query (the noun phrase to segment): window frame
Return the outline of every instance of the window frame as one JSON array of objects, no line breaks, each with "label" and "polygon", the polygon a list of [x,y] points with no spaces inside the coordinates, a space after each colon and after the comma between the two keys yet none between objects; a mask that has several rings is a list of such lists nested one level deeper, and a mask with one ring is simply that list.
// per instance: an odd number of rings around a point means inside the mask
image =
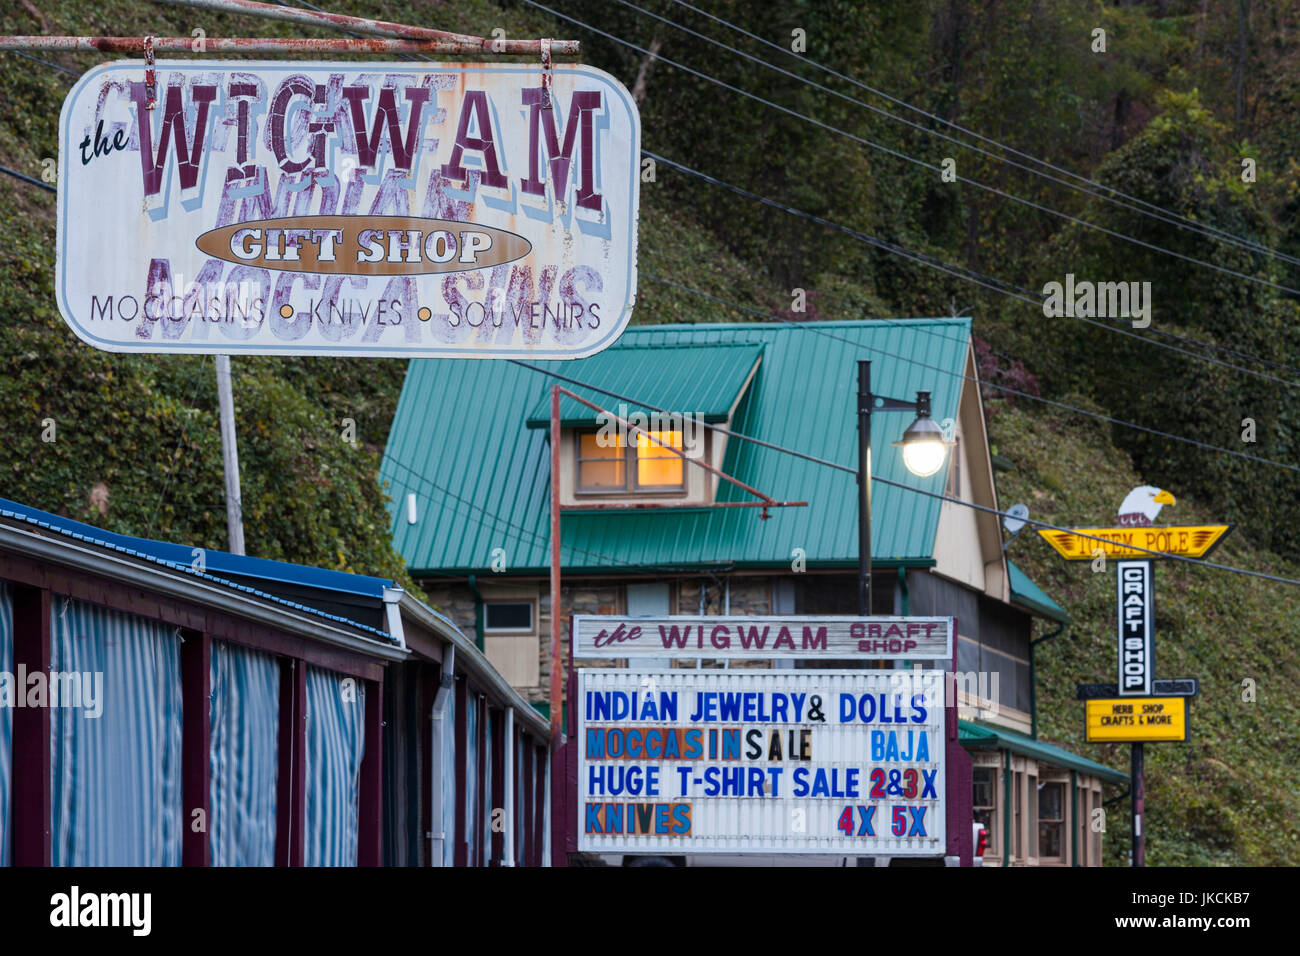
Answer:
[{"label": "window frame", "polygon": [[[998,792],[1001,772],[998,767],[990,765],[977,765],[972,768],[972,809],[973,817],[978,811],[988,810],[989,821],[984,824],[986,831],[986,842],[985,857],[1000,857],[999,846],[1000,838],[998,834],[999,808],[999,799]],[[984,804],[975,802],[975,776],[985,772],[990,775],[989,786],[990,803]]]},{"label": "window frame", "polygon": [[945,491],[945,495],[952,498],[963,499],[962,490],[962,472],[961,468],[962,456],[960,436],[954,434],[952,447],[949,456],[949,468]]},{"label": "window frame", "polygon": [[[1037,826],[1035,836],[1036,850],[1040,862],[1052,864],[1066,864],[1069,844],[1068,839],[1071,832],[1069,825],[1069,809],[1066,802],[1068,798],[1068,781],[1052,780],[1039,781],[1036,805]],[[1041,795],[1047,787],[1056,787],[1059,793],[1059,816],[1048,818],[1041,816]],[[1042,829],[1045,825],[1056,827],[1058,834],[1059,853],[1055,855],[1047,855],[1043,853],[1042,838]]]},{"label": "window frame", "polygon": [[[537,609],[537,600],[525,597],[518,599],[483,599],[483,624],[484,636],[493,635],[499,635],[506,636],[511,635],[526,636],[536,634],[538,618]],[[523,628],[513,627],[493,627],[488,624],[488,608],[493,605],[526,605],[529,609],[529,625]]]},{"label": "window frame", "polygon": [[[582,442],[584,437],[600,434],[598,429],[574,430],[574,458],[575,470],[573,487],[575,496],[584,497],[629,497],[634,496],[657,497],[687,497],[690,493],[686,459],[667,452],[648,460],[662,460],[666,458],[676,458],[681,462],[682,480],[680,484],[658,485],[640,485],[637,479],[637,467],[639,460],[637,453],[637,434],[629,434],[629,439],[623,446],[622,464],[623,488],[595,487],[583,485],[583,463],[609,463],[619,460],[614,456],[603,458],[587,458],[582,455]],[[685,454],[685,433],[680,431],[682,447],[677,449]],[[662,450],[662,446],[649,442],[651,448]]]}]

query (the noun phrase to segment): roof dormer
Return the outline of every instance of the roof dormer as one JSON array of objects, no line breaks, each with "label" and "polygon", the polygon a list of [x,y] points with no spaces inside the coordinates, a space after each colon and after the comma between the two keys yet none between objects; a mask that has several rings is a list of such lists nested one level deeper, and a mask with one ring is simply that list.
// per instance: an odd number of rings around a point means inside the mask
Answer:
[{"label": "roof dormer", "polygon": [[[721,470],[727,439],[706,425],[728,425],[761,363],[762,345],[716,345],[700,347],[612,348],[583,362],[583,381],[616,394],[635,395],[647,405],[630,404],[589,388],[571,387],[573,391],[607,412],[598,412],[565,394],[561,400],[561,502],[564,507],[621,510],[650,507],[696,507],[714,504],[719,477],[690,463],[695,460]],[[528,428],[550,428],[550,396],[548,390],[526,419]]]}]

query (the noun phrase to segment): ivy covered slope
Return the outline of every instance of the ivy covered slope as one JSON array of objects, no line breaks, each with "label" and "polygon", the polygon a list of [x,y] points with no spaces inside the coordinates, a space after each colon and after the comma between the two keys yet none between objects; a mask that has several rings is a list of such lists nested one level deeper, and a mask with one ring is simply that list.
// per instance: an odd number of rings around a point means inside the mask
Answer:
[{"label": "ivy covered slope", "polygon": [[[1016,468],[999,476],[1001,504],[1025,501],[1034,517],[1065,525],[1101,523],[1133,485],[1153,484],[1175,492],[1174,518],[1236,522],[1217,561],[1300,577],[1300,474],[1202,447],[1209,444],[1282,463],[1300,463],[1300,309],[1291,290],[1299,288],[1300,168],[1293,155],[1300,118],[1300,12],[1290,0],[1252,0],[1244,20],[1235,5],[1186,0],[1084,4],[1075,0],[925,1],[901,3],[717,0],[707,10],[780,45],[801,30],[808,57],[930,112],[1185,217],[1156,219],[928,135],[939,124],[662,0],[636,3],[759,57],[748,61],[610,0],[544,0],[549,5],[662,56],[658,61],[519,0],[321,0],[331,10],[471,33],[580,38],[584,59],[639,91],[645,149],[848,229],[819,225],[660,164],[642,186],[637,323],[749,321],[760,315],[799,320],[971,314],[986,381],[1200,441],[1201,447],[1062,413],[1027,399],[1008,407],[988,389],[992,441]],[[81,344],[54,313],[54,197],[0,175],[0,495],[121,531],[222,549],[227,541],[212,359],[110,355]],[[1149,747],[1150,863],[1298,863],[1296,589],[1165,561],[1156,571],[1160,676],[1198,676],[1204,695],[1193,704],[1191,743]],[[234,359],[248,552],[406,579],[387,537],[387,501],[376,471],[406,367],[400,360]],[[1085,745],[1074,683],[1113,679],[1113,576],[1066,563],[1025,533],[1010,554],[1074,616],[1063,636],[1039,647],[1041,734],[1124,767],[1126,750]],[[0,6],[0,33],[338,37],[338,33],[137,0],[17,0]],[[1063,278],[1150,283],[1152,331],[1137,338],[1062,317],[861,240],[864,235],[1034,291]],[[0,163],[35,177],[57,152],[57,113],[74,76],[12,54],[0,55]],[[1122,863],[1128,826],[1122,804],[1109,820],[1110,852]],[[50,53],[42,58],[79,74],[105,57]],[[1106,233],[977,188],[976,181],[1110,231]],[[760,104],[671,65],[669,59],[774,103]],[[766,61],[836,88],[835,97],[762,66]],[[1245,237],[1254,248],[1207,240],[1200,225]],[[854,99],[907,116],[912,128],[865,109]],[[1158,347],[1156,341],[1210,354],[1219,365]],[[1243,418],[1255,420],[1256,442],[1242,442]],[[1107,30],[1107,52],[1092,50],[1095,29]],[[792,290],[805,290],[806,311],[792,312]],[[940,177],[943,159],[955,160],[956,182]],[[1255,680],[1255,702],[1241,700],[1244,680]],[[343,441],[345,418],[354,421],[356,445]],[[112,223],[100,223],[105,243],[117,241]]]},{"label": "ivy covered slope", "polygon": [[[223,550],[227,545],[222,465],[213,361],[210,357],[112,355],[80,343],[57,315],[53,290],[55,228],[54,195],[0,175],[0,495],[117,531]],[[233,366],[247,549],[250,554],[399,579],[413,587],[389,541],[386,497],[377,480],[378,463],[406,366],[394,360],[266,359],[235,358]],[[89,3],[46,1],[38,4],[15,2],[0,10],[0,33],[187,36],[200,27],[209,35],[339,35],[253,18],[237,18],[134,0]],[[0,163],[39,179],[44,159],[58,156],[57,123],[61,103],[75,76],[12,54],[0,55]],[[439,24],[453,30],[478,30],[489,22],[535,32],[524,20],[502,21],[492,4],[469,2],[438,10]],[[426,20],[427,4],[386,3],[382,15],[417,23]],[[51,54],[45,60],[79,73],[105,57]],[[341,12],[379,14],[355,2],[335,5]],[[116,241],[112,223],[102,223],[104,243]]]},{"label": "ivy covered slope", "polygon": [[[1190,703],[1188,743],[1157,743],[1146,747],[1148,865],[1295,865],[1300,859],[1297,811],[1300,801],[1295,728],[1300,724],[1300,650],[1296,642],[1300,595],[1295,588],[1168,560],[1158,562],[1154,573],[1158,677],[1198,677],[1201,695]],[[995,399],[988,403],[992,445],[1015,466],[998,477],[1000,504],[1026,503],[1032,518],[1065,527],[1103,525],[1129,490],[1145,481],[1098,423]],[[1026,529],[1008,550],[1009,556],[1071,613],[1072,620],[1060,636],[1037,647],[1039,736],[1123,770],[1128,768],[1128,745],[1084,743],[1084,704],[1074,699],[1076,683],[1115,681],[1115,571],[1094,572],[1090,562],[1066,562]],[[1238,526],[1209,558],[1214,562],[1297,578],[1300,567],[1262,550],[1248,532]],[[1176,485],[1168,485],[1178,502],[1161,513],[1162,522],[1211,523],[1223,520],[1218,505],[1185,497]],[[1131,841],[1126,801],[1107,816],[1108,864],[1125,865]]]},{"label": "ivy covered slope", "polygon": [[[0,495],[116,531],[220,549],[227,544],[221,452],[213,362],[210,357],[113,355],[78,341],[57,315],[54,292],[55,196],[6,176],[0,177]],[[378,482],[378,465],[404,375],[405,361],[380,359],[238,358],[232,359],[247,549],[250,554],[396,578],[413,587],[388,539],[387,497]],[[292,35],[299,29],[271,21],[226,17],[132,0],[96,4],[42,3],[39,17],[24,5],[0,14],[0,32],[27,33],[188,35],[199,25],[210,35]],[[45,158],[57,156],[57,115],[73,76],[29,60],[0,54],[0,163],[39,179]],[[697,226],[668,211],[651,193],[642,213],[643,268],[725,297],[756,301],[761,286],[752,273]],[[551,33],[521,10],[502,11],[490,3],[460,3],[438,11],[439,27],[488,34],[498,26],[515,36]],[[662,285],[641,300],[658,321],[721,320],[728,316],[700,310],[699,300]],[[423,23],[420,4],[385,4],[383,16]],[[46,60],[79,72],[104,58],[53,54]],[[338,12],[375,15],[364,3],[335,3]],[[111,224],[104,224],[104,241],[114,241]],[[307,35],[337,36],[308,28]]]}]

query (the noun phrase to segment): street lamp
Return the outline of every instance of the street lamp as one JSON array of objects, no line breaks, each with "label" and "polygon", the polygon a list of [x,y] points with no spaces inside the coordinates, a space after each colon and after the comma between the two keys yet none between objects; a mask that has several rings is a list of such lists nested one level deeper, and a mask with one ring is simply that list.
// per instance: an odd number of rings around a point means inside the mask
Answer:
[{"label": "street lamp", "polygon": [[904,464],[913,475],[924,478],[936,474],[943,466],[948,449],[953,443],[945,440],[941,428],[930,416],[930,391],[918,391],[916,402],[911,402],[873,395],[870,389],[870,361],[860,360],[858,364],[859,450],[858,480],[860,489],[859,502],[859,612],[863,617],[871,615],[871,555],[870,532],[871,506],[871,415],[873,411],[909,411],[915,413],[916,419],[905,431],[901,440],[892,444],[901,448]]}]

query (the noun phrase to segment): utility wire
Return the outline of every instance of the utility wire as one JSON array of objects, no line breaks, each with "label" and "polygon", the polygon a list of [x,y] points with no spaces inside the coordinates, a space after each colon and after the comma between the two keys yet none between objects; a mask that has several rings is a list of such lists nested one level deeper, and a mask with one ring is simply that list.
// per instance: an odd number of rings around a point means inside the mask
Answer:
[{"label": "utility wire", "polygon": [[1276,251],[1247,240],[1213,235],[1200,224],[1185,224],[1176,217],[1147,211],[1124,201],[1101,195],[1090,189],[1038,170],[907,119],[778,66],[761,57],[757,57],[639,6],[626,0],[613,0],[621,5],[771,70],[931,136],[943,139],[987,157],[1093,197],[1115,203],[1136,212],[1201,236],[1298,264],[1300,259]]},{"label": "utility wire", "polygon": [[[550,536],[526,528],[485,507],[458,495],[386,452],[383,461],[397,466],[417,481],[492,520],[493,524],[513,531],[520,544],[527,543],[520,536],[525,535],[544,548],[549,548]],[[687,568],[683,566],[639,564],[561,542],[562,549],[596,558],[613,565],[643,570],[678,572],[699,570],[699,568]],[[457,516],[467,517],[466,513],[456,509]],[[726,568],[732,565],[710,567]]]},{"label": "utility wire", "polygon": [[74,77],[81,77],[81,73],[50,61],[19,50],[10,50],[5,52],[39,63],[53,69],[70,75]]},{"label": "utility wire", "polygon": [[[1292,585],[1300,585],[1300,580],[1145,548],[1135,545],[1124,545],[1136,552],[1156,557]],[[857,468],[820,458],[783,446],[761,440],[715,424],[699,422],[705,427],[737,439],[857,476]],[[513,364],[523,367],[549,378],[553,378],[663,414],[672,414],[668,411],[642,399],[624,395],[518,360],[511,360]],[[995,508],[929,491],[907,484],[873,476],[872,481],[1001,517],[1009,517],[1008,513]],[[1075,529],[1027,518],[1025,522],[1043,529],[1070,533],[1078,537],[1104,544],[1115,544],[1112,540],[1079,532]]]},{"label": "utility wire", "polygon": [[[1226,354],[1230,354],[1264,365],[1284,370],[1300,373],[1300,367],[1290,366],[1281,363],[1277,363],[1270,360],[1251,355],[1211,343],[1206,343],[1178,336],[1173,333],[1157,329],[1150,329],[1149,332],[1165,337],[1193,344],[1199,347],[1211,349]],[[1275,382],[1293,387],[1300,387],[1300,383],[1293,382],[1248,369],[1243,368],[1227,363],[1219,362],[1207,356],[1202,355],[1198,353],[1186,352],[1184,350],[1175,348],[1171,346],[1163,346],[1179,352],[1182,352],[1200,360],[1210,362],[1213,364],[1218,364],[1224,367],[1230,368],[1270,380]],[[1016,290],[1022,294],[1022,296],[1037,297],[1040,305],[1043,297],[1041,293],[1036,293],[1023,287],[1017,285],[973,270],[966,269],[965,271],[979,276],[986,281],[1003,285]],[[1103,322],[1097,321],[1086,317],[1076,316],[1076,318],[1099,327],[1106,328],[1131,337],[1142,339],[1144,337],[1124,329],[1107,325]],[[34,57],[27,57],[52,68],[76,75],[73,71],[68,70],[53,63]],[[299,0],[296,5],[309,8],[319,12],[326,12],[320,7],[305,0]],[[402,55],[406,60],[418,59],[430,62],[431,58],[425,55]],[[624,0],[617,0],[621,3],[632,8],[646,13],[659,19],[657,15],[651,14],[636,5],[628,3]],[[716,41],[676,24],[671,24],[693,35],[699,36],[712,42],[717,43]],[[750,59],[756,59],[748,54],[733,48],[724,44],[720,44],[725,48],[746,57]],[[788,71],[781,70],[773,65],[772,68],[805,82],[810,82],[799,76]],[[350,36],[361,36],[340,26],[334,26],[333,28]],[[295,5],[287,0],[274,0],[279,6],[291,7]],[[898,248],[892,246],[886,243],[880,247],[892,252],[899,252]],[[35,185],[39,185],[44,188],[53,189],[45,184],[37,182],[27,177],[23,177]],[[968,281],[972,281],[987,288],[994,288],[988,285],[983,282],[968,278]],[[874,109],[878,111],[878,109],[856,100],[851,100],[870,109]],[[920,261],[929,261],[932,265],[939,262],[931,257],[927,260],[917,260]],[[948,264],[948,269],[964,269],[964,267],[955,266]],[[18,174],[8,170],[3,170],[14,175],[22,176],[22,174]],[[705,13],[706,16],[710,16],[710,19],[719,19]],[[770,41],[762,40],[762,42],[772,45]],[[838,95],[842,95],[833,90],[827,90]],[[693,10],[696,8],[691,7],[687,4],[682,4]],[[25,56],[27,54],[21,54],[21,51],[8,51],[18,53]],[[759,61],[766,65],[770,65],[763,61]],[[994,291],[1003,291],[998,289],[994,289]],[[884,114],[892,117],[892,114]],[[824,223],[827,225],[833,225],[829,223]],[[757,40],[762,38],[754,37]],[[1298,258],[1295,262],[1300,262]],[[1153,344],[1160,345],[1160,343],[1154,343]],[[777,49],[783,49],[778,46]],[[908,123],[908,125],[917,125]],[[672,21],[664,21],[670,23]],[[718,21],[724,23],[726,21]],[[956,275],[958,273],[950,273]],[[747,33],[746,35],[753,36]],[[919,256],[922,254],[915,254]],[[958,275],[959,278],[963,277]]]},{"label": "utility wire", "polygon": [[[855,340],[832,333],[824,329],[727,300],[720,297],[651,275],[646,276],[650,279],[712,300],[735,309],[760,315],[769,320],[776,319],[872,353],[985,386],[1066,411],[1202,448],[1229,454],[1294,472],[1300,473],[1300,467],[1245,453],[1104,415],[993,382],[981,382],[976,378],[963,373],[926,363],[914,358],[865,345]],[[952,341],[958,341],[935,331],[913,326],[918,331]],[[866,320],[887,322],[890,320]]]},{"label": "utility wire", "polygon": [[[893,253],[1028,303],[1041,307],[1042,297],[1036,298],[1029,292],[997,278],[917,252],[747,190],[647,150],[641,152],[655,161],[767,206],[838,231],[867,244]],[[1148,340],[1136,333],[1082,316],[1074,316],[1078,321],[1141,340],[1151,345],[1187,355],[1205,362],[1292,387],[1300,387],[1300,382],[1295,382],[1161,342]]]},{"label": "utility wire", "polygon": [[0,166],[0,172],[27,183],[50,192],[57,192],[56,187],[17,171],[4,166]]},{"label": "utility wire", "polygon": [[[887,249],[905,257],[942,270],[1012,296],[1018,298],[1026,298],[1014,292],[1007,292],[979,279],[963,276],[960,267],[953,267],[932,257],[919,254],[860,232],[801,211],[742,189],[648,151],[642,151],[652,158],[669,166],[700,177],[715,184],[787,212],[839,230],[876,246]],[[989,382],[985,384],[992,388],[1065,410],[1168,439],[1185,443],[1207,450],[1211,450],[1270,465],[1294,472],[1300,472],[1300,468],[1259,456],[1254,456],[1235,450],[1166,432],[1075,407],[1000,384]],[[1229,365],[1201,355],[1204,360],[1253,374],[1264,375],[1251,370]],[[909,357],[893,355],[876,349],[881,354],[912,363],[924,365]],[[935,366],[924,366],[946,374],[960,374]],[[767,318],[775,317],[765,313],[761,313]],[[31,179],[17,174],[20,178]]]},{"label": "utility wire", "polygon": [[[1299,259],[1214,226],[1199,222],[1113,187],[1080,175],[968,129],[889,94],[753,33],[682,0],[672,0],[678,5],[773,49],[928,119],[1084,184],[1080,189],[1088,194],[1164,221],[1177,220],[1185,228],[1204,232],[1213,238],[1292,263],[1300,263]],[[1055,177],[980,149],[964,142],[910,122],[885,111],[861,104],[886,116],[936,135],[1015,167],[1056,182],[1062,182]],[[1110,196],[1102,194],[1096,190],[1105,190]],[[1135,206],[1147,207],[1147,213]],[[804,83],[813,82],[799,76]]]},{"label": "utility wire", "polygon": [[[551,8],[535,0],[523,0],[528,4],[650,57],[761,104],[914,165],[941,173],[941,167],[893,148],[849,132],[767,99],[632,43]],[[986,192],[1131,244],[1253,283],[1276,289],[1300,297],[1300,289],[1291,287],[1209,262],[1134,237],[967,177],[959,177],[960,181]]]}]

